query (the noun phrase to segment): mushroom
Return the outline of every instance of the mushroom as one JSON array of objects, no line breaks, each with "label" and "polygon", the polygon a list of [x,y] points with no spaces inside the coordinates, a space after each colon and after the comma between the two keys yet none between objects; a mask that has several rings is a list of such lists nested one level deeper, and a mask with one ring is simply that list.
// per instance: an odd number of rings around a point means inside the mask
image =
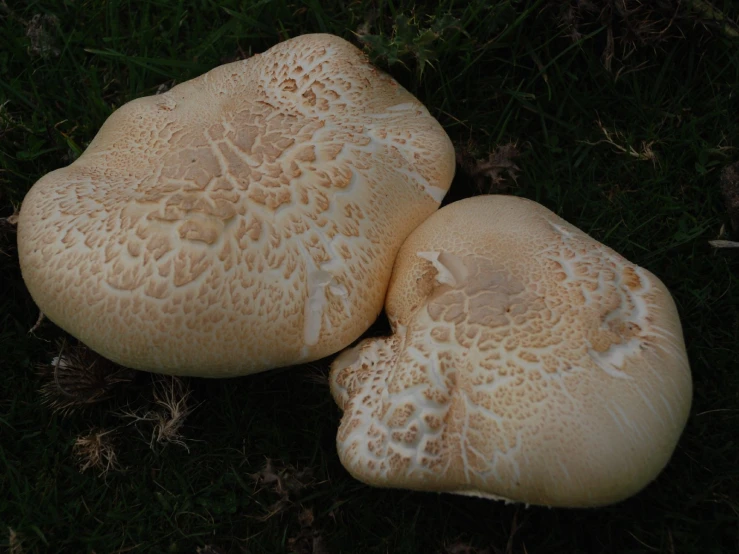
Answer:
[{"label": "mushroom", "polygon": [[339,37],[317,33],[288,40],[246,60],[224,65],[163,94],[135,100],[114,111],[79,160],[40,179],[25,197],[20,214],[18,244],[22,274],[33,299],[48,318],[105,357],[127,367],[170,374],[227,377],[314,360],[341,350],[359,337],[380,313],[395,256],[407,234],[437,209],[452,180],[455,165],[453,147],[443,129],[422,104],[394,80],[371,66],[361,51]]},{"label": "mushroom", "polygon": [[613,503],[634,494],[656,477],[670,459],[689,413],[692,391],[691,376],[677,310],[667,289],[653,274],[637,266],[535,202],[515,197],[494,195],[466,199],[443,207],[413,231],[399,251],[385,302],[393,333],[392,337],[367,339],[336,357],[330,372],[331,391],[343,414],[337,438],[339,457],[352,476],[370,485],[453,493],[549,506],[588,507]]}]

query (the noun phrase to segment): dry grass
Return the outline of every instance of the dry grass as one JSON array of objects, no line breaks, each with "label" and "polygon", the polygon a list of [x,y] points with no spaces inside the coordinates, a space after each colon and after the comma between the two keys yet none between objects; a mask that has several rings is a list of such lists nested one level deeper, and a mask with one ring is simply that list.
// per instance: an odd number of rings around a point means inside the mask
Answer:
[{"label": "dry grass", "polygon": [[[55,412],[67,417],[76,409],[98,403],[111,397],[116,387],[130,382],[135,374],[134,370],[122,367],[100,356],[82,344],[70,346],[63,340],[59,345],[57,354],[50,363],[37,366],[38,372],[44,382],[40,389],[43,403]],[[34,327],[38,327],[43,317],[43,313]]]},{"label": "dry grass", "polygon": [[121,417],[130,420],[132,424],[150,424],[151,428],[149,444],[153,450],[156,444],[162,445],[173,444],[180,446],[190,451],[186,443],[187,439],[181,433],[185,421],[194,408],[190,403],[191,391],[187,380],[173,376],[163,375],[154,376],[152,391],[154,408],[150,409],[125,410],[117,414]]},{"label": "dry grass", "polygon": [[10,216],[6,217],[0,218],[0,224],[3,229],[10,229],[14,230],[17,226],[19,217],[19,210],[18,206],[13,206],[13,212]]},{"label": "dry grass", "polygon": [[303,491],[317,485],[316,481],[310,468],[298,469],[290,465],[275,465],[271,459],[267,459],[263,468],[258,472],[250,476],[259,489],[266,488],[278,496],[278,500],[268,507],[264,515],[260,519],[265,521],[297,505],[298,499]]},{"label": "dry grass", "polygon": [[22,541],[16,531],[10,527],[8,527],[8,554],[23,554],[24,550],[22,545]]},{"label": "dry grass", "polygon": [[61,52],[58,43],[58,33],[59,21],[56,16],[49,14],[35,14],[28,22],[26,26],[26,35],[29,39],[28,53],[32,56],[39,56],[43,58],[58,57]]},{"label": "dry grass", "polygon": [[[0,240],[3,244],[0,247],[0,254],[11,256],[10,249],[15,250],[15,236],[14,238],[18,220],[18,208],[13,205],[13,213],[9,216],[0,218]],[[6,241],[12,244],[9,248],[5,246]],[[2,111],[2,107],[0,104],[0,120],[1,122]],[[1,132],[0,134],[0,138],[2,138]],[[11,239],[10,235],[14,235]]]},{"label": "dry grass", "polygon": [[521,155],[521,151],[517,143],[511,142],[497,146],[484,158],[480,157],[476,145],[470,141],[465,144],[457,146],[457,162],[461,169],[474,184],[478,191],[486,193],[501,193],[516,183],[520,169],[514,161]]},{"label": "dry grass", "polygon": [[641,141],[637,149],[630,143],[624,133],[617,130],[609,129],[599,119],[595,122],[605,138],[595,142],[582,141],[586,144],[593,146],[605,143],[611,145],[616,151],[629,156],[640,161],[650,161],[654,164],[658,163],[658,158],[652,147],[656,141]]},{"label": "dry grass", "polygon": [[297,535],[288,538],[287,545],[291,554],[329,554],[326,544],[326,541],[319,529],[315,528],[315,518],[313,510],[309,508],[304,508],[298,515],[298,522],[300,526],[300,530]]},{"label": "dry grass", "polygon": [[257,486],[255,494],[264,489],[268,489],[272,494],[278,496],[277,500],[266,508],[264,515],[258,518],[262,522],[277,516],[287,515],[291,518],[296,519],[299,526],[299,531],[287,539],[288,552],[292,554],[327,554],[326,541],[317,522],[312,508],[304,505],[301,500],[305,492],[311,490],[319,484],[314,476],[313,470],[309,468],[298,469],[288,464],[275,465],[271,459],[267,459],[263,468],[258,472],[250,476]]},{"label": "dry grass", "polygon": [[209,544],[202,547],[196,547],[196,554],[226,554],[225,550],[224,550],[214,545]]},{"label": "dry grass", "polygon": [[118,461],[115,449],[113,430],[96,430],[77,438],[73,447],[73,452],[78,460],[80,472],[84,472],[90,469],[97,471],[101,477],[105,476],[111,471],[124,471],[124,469]]},{"label": "dry grass", "polygon": [[712,240],[708,242],[712,247],[717,248],[739,248],[739,242],[734,241],[722,240]]},{"label": "dry grass", "polygon": [[576,42],[600,25],[605,29],[606,36],[601,55],[603,66],[610,72],[618,66],[617,74],[624,70],[624,65],[641,47],[656,48],[672,40],[684,38],[685,29],[701,25],[707,37],[718,32],[730,38],[739,38],[739,27],[710,2],[703,0],[570,0],[566,1],[554,0],[549,4],[560,12],[560,20],[565,31]]}]

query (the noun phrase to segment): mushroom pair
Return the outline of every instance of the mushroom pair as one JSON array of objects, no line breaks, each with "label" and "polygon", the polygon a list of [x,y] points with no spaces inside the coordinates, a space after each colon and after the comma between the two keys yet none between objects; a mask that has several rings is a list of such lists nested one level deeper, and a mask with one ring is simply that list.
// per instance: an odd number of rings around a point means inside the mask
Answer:
[{"label": "mushroom pair", "polygon": [[132,101],[113,113],[79,160],[38,180],[22,204],[18,232],[21,269],[31,295],[48,318],[104,356],[126,367],[171,374],[230,377],[323,358],[348,346],[366,330],[385,305],[395,332],[391,338],[367,340],[341,354],[331,366],[331,391],[344,412],[338,438],[340,459],[354,476],[373,485],[453,492],[558,506],[591,506],[617,501],[639,490],[661,470],[673,451],[689,410],[691,381],[679,323],[670,295],[658,280],[532,201],[500,196],[471,198],[436,211],[454,176],[454,152],[448,137],[429,112],[394,80],[373,68],[357,48],[332,35],[307,35],[284,42],[247,60],[221,66],[164,94]]}]

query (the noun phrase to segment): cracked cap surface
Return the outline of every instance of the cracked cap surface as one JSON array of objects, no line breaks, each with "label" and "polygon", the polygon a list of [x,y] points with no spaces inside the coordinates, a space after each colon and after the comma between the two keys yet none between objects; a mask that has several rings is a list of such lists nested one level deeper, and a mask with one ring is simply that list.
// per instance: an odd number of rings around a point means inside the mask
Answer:
[{"label": "cracked cap surface", "polygon": [[637,492],[658,475],[671,456],[689,413],[692,391],[691,376],[676,307],[666,287],[651,273],[633,264],[534,201],[497,195],[471,198],[454,203],[436,212],[410,235],[398,253],[385,306],[395,334],[388,338],[368,339],[339,355],[332,365],[330,380],[333,397],[344,412],[336,441],[341,461],[354,477],[371,485],[457,493],[542,505],[582,507],[613,503]]},{"label": "cracked cap surface", "polygon": [[368,327],[380,312],[395,255],[409,232],[437,209],[454,176],[454,149],[442,128],[417,99],[386,75],[372,67],[361,52],[345,40],[329,35],[306,35],[280,43],[259,56],[218,67],[161,95],[132,100],[111,115],[83,155],[69,166],[46,175],[33,186],[23,202],[18,229],[19,256],[24,279],[36,303],[49,319],[107,358],[128,367],[171,374],[225,377],[318,359],[346,347]]}]

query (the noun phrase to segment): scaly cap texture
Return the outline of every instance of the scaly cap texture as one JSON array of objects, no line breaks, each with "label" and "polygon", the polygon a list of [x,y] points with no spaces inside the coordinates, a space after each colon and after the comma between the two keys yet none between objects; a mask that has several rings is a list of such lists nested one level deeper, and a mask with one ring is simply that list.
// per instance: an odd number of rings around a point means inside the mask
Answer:
[{"label": "scaly cap texture", "polygon": [[331,390],[343,414],[337,440],[341,461],[356,478],[373,485],[465,494],[541,505],[583,507],[613,503],[639,491],[667,464],[685,424],[691,401],[691,377],[677,311],[669,292],[653,274],[631,263],[537,203],[523,199],[498,195],[472,198],[453,203],[432,215],[411,234],[398,254],[385,306],[394,331],[392,337],[366,340],[336,357],[330,374]]},{"label": "scaly cap texture", "polygon": [[171,374],[225,377],[313,360],[338,351],[356,339],[380,313],[394,258],[407,234],[438,208],[454,174],[454,149],[442,128],[421,103],[391,78],[372,67],[358,49],[336,36],[305,35],[280,43],[263,54],[220,67],[157,96],[142,98],[124,105],[110,116],[83,155],[70,166],[50,173],[35,184],[23,202],[17,233],[22,274],[33,298],[48,318],[107,358],[128,367]]}]

